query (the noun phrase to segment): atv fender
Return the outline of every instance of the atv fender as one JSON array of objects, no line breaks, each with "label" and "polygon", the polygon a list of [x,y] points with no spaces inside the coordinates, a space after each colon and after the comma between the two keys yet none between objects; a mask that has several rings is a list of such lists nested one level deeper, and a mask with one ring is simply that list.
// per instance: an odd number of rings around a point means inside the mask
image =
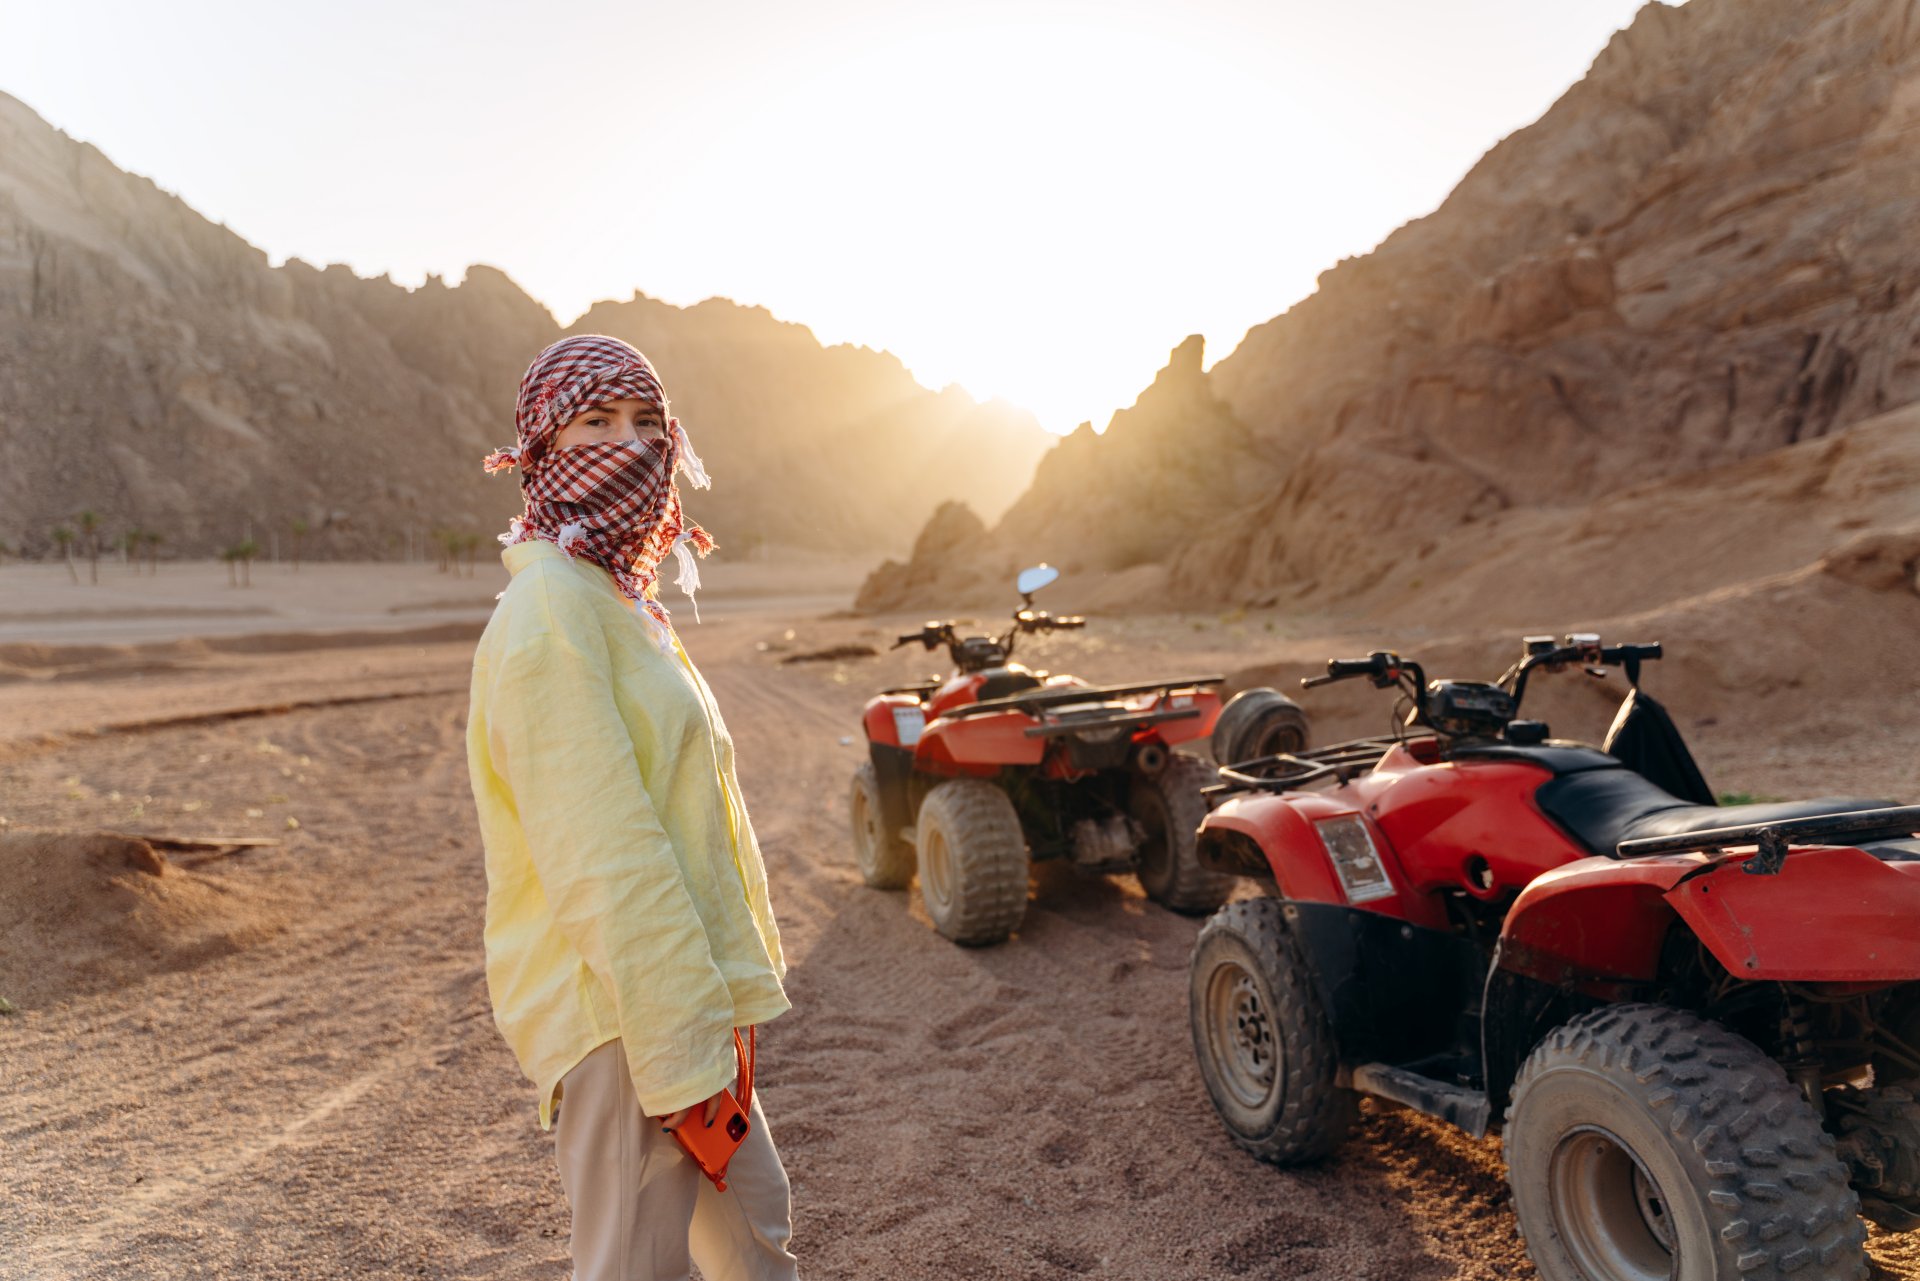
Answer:
[{"label": "atv fender", "polygon": [[1036,723],[1033,717],[1018,709],[961,718],[937,718],[928,724],[916,749],[916,764],[936,774],[979,773],[983,766],[989,774],[1001,766],[1030,766],[1042,763],[1047,739],[1027,736],[1025,731]]},{"label": "atv fender", "polygon": [[1204,818],[1198,836],[1198,857],[1203,866],[1244,876],[1272,877],[1282,898],[1299,901],[1344,904],[1344,895],[1310,822],[1292,805],[1267,798],[1234,797]]},{"label": "atv fender", "polygon": [[909,695],[881,695],[869,701],[863,715],[863,727],[870,743],[895,748],[906,748],[910,753],[918,741],[925,726],[925,714],[921,700]]},{"label": "atv fender", "polygon": [[1689,873],[1707,865],[1705,855],[1686,854],[1624,861],[1595,856],[1571,862],[1539,876],[1526,886],[1507,913],[1498,946],[1496,966],[1556,987],[1650,981],[1656,977],[1662,943],[1677,914],[1665,895]]},{"label": "atv fender", "polygon": [[[1327,819],[1356,817],[1360,812],[1350,802],[1317,793],[1302,793],[1233,795],[1205,818],[1198,835],[1197,857],[1204,868],[1257,878],[1271,877],[1283,899],[1349,905],[1316,824]],[[1448,925],[1444,908],[1434,896],[1411,893],[1406,874],[1391,844],[1376,832],[1375,850],[1397,893],[1365,904],[1368,912],[1440,929]]]},{"label": "atv fender", "polygon": [[1745,979],[1814,982],[1886,982],[1920,980],[1920,860],[1885,861],[1856,846],[1795,848],[1775,875],[1747,875],[1743,858],[1719,861],[1711,870],[1686,878],[1667,893],[1666,898],[1729,973]]},{"label": "atv fender", "polygon": [[1885,861],[1856,847],[1814,847],[1793,850],[1776,876],[1747,874],[1745,857],[1693,853],[1623,860],[1592,856],[1537,877],[1518,897],[1503,926],[1497,966],[1554,986],[1598,987],[1619,982],[1647,982],[1656,978],[1662,942],[1677,918],[1684,924],[1731,974],[1747,979],[1816,982],[1893,982],[1920,979],[1920,937],[1911,924],[1920,918],[1920,860]]}]

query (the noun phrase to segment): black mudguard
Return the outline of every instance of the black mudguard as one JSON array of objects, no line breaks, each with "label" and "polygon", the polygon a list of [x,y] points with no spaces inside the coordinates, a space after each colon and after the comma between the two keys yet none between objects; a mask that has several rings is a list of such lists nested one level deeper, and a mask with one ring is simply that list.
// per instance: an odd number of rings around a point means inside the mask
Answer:
[{"label": "black mudguard", "polygon": [[1421,927],[1382,914],[1333,904],[1286,900],[1287,919],[1311,973],[1317,995],[1329,1019],[1342,1063],[1348,1067],[1371,1062],[1404,1065],[1466,1049],[1477,1057],[1478,1028],[1463,1022],[1463,1015],[1476,1010],[1486,971],[1485,955],[1469,939]]},{"label": "black mudguard", "polygon": [[916,817],[910,796],[910,782],[913,771],[914,751],[910,749],[869,741],[870,754],[880,792],[883,821],[889,833],[897,833],[910,825]]}]

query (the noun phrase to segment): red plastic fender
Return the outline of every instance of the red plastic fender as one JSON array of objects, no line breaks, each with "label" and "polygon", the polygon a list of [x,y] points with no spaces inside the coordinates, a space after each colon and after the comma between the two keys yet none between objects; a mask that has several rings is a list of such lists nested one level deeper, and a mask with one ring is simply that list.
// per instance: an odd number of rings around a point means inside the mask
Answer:
[{"label": "red plastic fender", "polygon": [[1047,739],[1026,737],[1024,731],[1036,723],[1030,715],[1014,710],[955,719],[935,719],[928,724],[916,752],[916,765],[938,772],[956,772],[942,766],[1007,766],[1038,765],[1044,754]]},{"label": "red plastic fender", "polygon": [[1740,857],[1676,886],[1665,897],[1732,975],[1748,979],[1842,982],[1910,981],[1920,978],[1920,861],[1888,862],[1851,846],[1794,848],[1777,875],[1747,875]]},{"label": "red plastic fender", "polygon": [[[1250,839],[1264,854],[1283,898],[1346,905],[1347,897],[1333,869],[1327,849],[1313,824],[1323,819],[1360,815],[1354,803],[1335,794],[1290,793],[1282,794],[1243,794],[1230,797],[1203,820],[1200,832],[1230,832]],[[1436,929],[1448,928],[1445,912],[1437,897],[1410,892],[1405,873],[1389,843],[1376,831],[1375,848],[1398,893],[1362,904],[1358,907]]]},{"label": "red plastic fender", "polygon": [[1499,966],[1553,985],[1585,981],[1647,981],[1657,976],[1661,947],[1676,914],[1665,895],[1689,872],[1710,863],[1704,854],[1686,854],[1624,861],[1591,855],[1537,876],[1521,893],[1505,917],[1499,947]]},{"label": "red plastic fender", "polygon": [[[919,701],[910,695],[880,695],[869,701],[863,714],[863,727],[870,742],[897,747],[912,747],[913,743],[902,743],[900,731],[903,718],[908,725],[913,724],[913,713],[919,713],[924,726],[924,716]],[[896,714],[900,711],[909,713],[905,718]]]},{"label": "red plastic fender", "polygon": [[1149,727],[1136,737],[1158,736],[1169,745],[1209,737],[1221,712],[1222,702],[1216,690],[1208,689],[1178,693],[1153,699],[1145,710],[1155,711],[1194,708],[1201,713],[1196,717],[1162,723]]}]

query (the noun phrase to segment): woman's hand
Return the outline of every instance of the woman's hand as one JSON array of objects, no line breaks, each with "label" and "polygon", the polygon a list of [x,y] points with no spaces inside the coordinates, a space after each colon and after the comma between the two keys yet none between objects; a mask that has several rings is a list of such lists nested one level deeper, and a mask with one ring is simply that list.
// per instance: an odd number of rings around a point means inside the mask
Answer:
[{"label": "woman's hand", "polygon": [[720,1109],[720,1101],[728,1092],[724,1089],[701,1104],[675,1111],[662,1118],[662,1129],[669,1132],[678,1128],[698,1109],[704,1109],[703,1123],[707,1126],[711,1126]]}]

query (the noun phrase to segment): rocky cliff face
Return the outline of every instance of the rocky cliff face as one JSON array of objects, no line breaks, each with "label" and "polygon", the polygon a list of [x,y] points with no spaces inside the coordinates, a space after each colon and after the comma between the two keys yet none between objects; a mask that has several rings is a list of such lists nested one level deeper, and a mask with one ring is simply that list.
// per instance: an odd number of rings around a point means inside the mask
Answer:
[{"label": "rocky cliff face", "polygon": [[[413,290],[295,261],[274,269],[260,251],[0,94],[0,539],[35,555],[82,509],[100,513],[107,536],[135,527],[161,532],[170,553],[197,554],[306,521],[310,555],[387,556],[438,528],[491,534],[519,507],[517,485],[481,474],[478,458],[512,437],[511,410],[519,376],[531,356],[561,333],[549,313],[496,269],[476,265],[457,288],[434,279]],[[1048,437],[1026,413],[920,387],[891,356],[858,348],[823,348],[806,329],[718,299],[687,310],[641,298],[596,309],[576,329],[606,328],[649,351],[717,479],[689,505],[732,551],[763,543],[875,553],[902,546],[941,500],[960,498],[996,511],[1019,490]],[[958,470],[930,465],[960,431],[991,442],[1007,466]]]},{"label": "rocky cliff face", "polygon": [[[1434,214],[1403,227],[1371,254],[1336,265],[1308,300],[1255,330],[1204,378],[1209,410],[1161,418],[1162,451],[1193,422],[1235,425],[1199,433],[1202,441],[1246,441],[1203,456],[1222,496],[1176,528],[1158,507],[1159,469],[1090,466],[1093,456],[1143,450],[1118,434],[1063,443],[1042,465],[1035,485],[987,540],[997,556],[1017,545],[1085,570],[1108,569],[1151,545],[1165,597],[1190,605],[1338,599],[1364,593],[1391,570],[1510,511],[1579,507],[1628,486],[1729,463],[1846,430],[1855,422],[1920,398],[1920,260],[1910,230],[1920,223],[1920,0],[1697,0],[1679,10],[1651,3],[1540,121],[1497,145]],[[862,599],[873,608],[910,603],[890,583],[930,578],[923,568],[877,572]],[[1015,514],[1043,511],[1050,522],[1014,530]],[[1081,452],[1069,483],[1068,448]]]}]

